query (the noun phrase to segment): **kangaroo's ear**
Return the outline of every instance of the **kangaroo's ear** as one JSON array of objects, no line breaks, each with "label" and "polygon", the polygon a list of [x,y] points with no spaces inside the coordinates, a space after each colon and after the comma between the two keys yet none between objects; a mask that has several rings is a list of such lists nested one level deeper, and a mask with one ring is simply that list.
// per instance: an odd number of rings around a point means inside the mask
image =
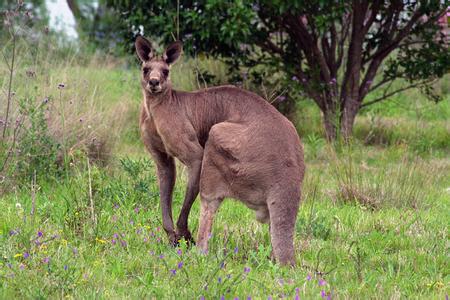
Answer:
[{"label": "kangaroo's ear", "polygon": [[151,44],[148,40],[141,36],[137,36],[135,43],[136,52],[142,62],[144,62],[152,59],[154,55],[154,51]]},{"label": "kangaroo's ear", "polygon": [[181,41],[177,41],[168,46],[163,55],[163,58],[165,62],[169,65],[173,64],[180,56],[182,52],[182,45]]}]

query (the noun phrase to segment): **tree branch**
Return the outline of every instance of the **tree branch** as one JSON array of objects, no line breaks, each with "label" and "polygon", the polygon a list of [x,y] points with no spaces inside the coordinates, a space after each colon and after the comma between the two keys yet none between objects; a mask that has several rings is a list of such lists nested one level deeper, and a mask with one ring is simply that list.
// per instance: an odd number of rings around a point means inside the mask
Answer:
[{"label": "tree branch", "polygon": [[344,54],[344,45],[349,33],[350,23],[352,18],[351,13],[347,13],[349,14],[344,14],[341,24],[341,28],[340,37],[338,43],[336,67],[336,69],[339,69],[342,63]]},{"label": "tree branch", "polygon": [[432,80],[427,80],[419,82],[416,83],[396,90],[392,92],[388,93],[387,92],[388,89],[386,89],[384,94],[380,97],[372,100],[368,102],[361,104],[360,108],[366,107],[373,104],[377,103],[384,100],[389,97],[395,94],[414,88],[423,84],[425,84],[430,83],[434,81],[434,79],[430,79]]}]

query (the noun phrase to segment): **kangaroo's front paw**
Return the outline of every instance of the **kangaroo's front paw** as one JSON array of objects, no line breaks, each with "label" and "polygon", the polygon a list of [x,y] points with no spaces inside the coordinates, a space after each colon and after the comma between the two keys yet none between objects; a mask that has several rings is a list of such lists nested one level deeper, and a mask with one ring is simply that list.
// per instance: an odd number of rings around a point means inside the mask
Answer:
[{"label": "kangaroo's front paw", "polygon": [[168,235],[169,244],[173,246],[174,247],[180,246],[179,245],[179,239],[175,231],[167,233]]},{"label": "kangaroo's front paw", "polygon": [[178,239],[179,240],[183,238],[187,243],[189,246],[194,245],[195,245],[195,242],[192,236],[190,231],[188,230],[178,230],[177,228],[177,232],[176,235]]}]

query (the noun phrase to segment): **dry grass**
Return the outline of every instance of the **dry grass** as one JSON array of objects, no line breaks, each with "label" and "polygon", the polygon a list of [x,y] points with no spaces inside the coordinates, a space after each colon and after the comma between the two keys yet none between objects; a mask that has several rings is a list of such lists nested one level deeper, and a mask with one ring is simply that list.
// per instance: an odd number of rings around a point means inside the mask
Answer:
[{"label": "dry grass", "polygon": [[329,155],[332,158],[330,167],[336,186],[335,190],[329,194],[334,202],[349,203],[356,203],[361,206],[371,210],[377,210],[384,207],[407,208],[417,209],[426,207],[430,203],[431,197],[440,192],[437,187],[439,182],[443,180],[443,171],[438,172],[426,161],[416,157],[409,157],[405,155],[398,164],[391,164],[380,161],[374,165],[368,165],[366,160],[360,160],[349,146],[339,154],[333,152]]}]

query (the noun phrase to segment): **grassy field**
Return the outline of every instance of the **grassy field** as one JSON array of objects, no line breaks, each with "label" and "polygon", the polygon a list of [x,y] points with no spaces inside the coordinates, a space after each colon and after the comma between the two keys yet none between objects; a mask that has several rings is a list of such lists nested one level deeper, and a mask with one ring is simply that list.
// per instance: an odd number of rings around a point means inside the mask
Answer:
[{"label": "grassy field", "polygon": [[[254,213],[236,201],[227,200],[220,209],[214,224],[209,253],[204,255],[182,243],[179,248],[170,247],[161,226],[159,199],[154,167],[140,141],[137,123],[141,95],[136,67],[99,56],[80,63],[76,54],[72,59],[41,65],[21,64],[15,80],[16,94],[30,96],[36,104],[47,98],[45,114],[50,137],[59,142],[67,156],[60,171],[52,173],[46,169],[37,172],[35,183],[28,167],[24,178],[12,180],[0,201],[0,298],[75,298],[116,298],[248,299],[294,298],[311,299],[331,298],[344,299],[398,299],[402,298],[445,299],[450,290],[448,235],[450,208],[450,97],[438,104],[429,103],[416,91],[399,95],[386,105],[380,104],[362,112],[356,123],[354,140],[350,145],[331,147],[324,141],[318,109],[309,101],[299,101],[295,123],[304,143],[307,171],[295,237],[298,265],[295,269],[280,267],[269,259],[271,250],[267,226],[255,222]],[[185,60],[176,65],[172,75],[175,88],[191,90],[203,85],[192,69],[203,68],[224,78],[221,64],[206,60]],[[174,216],[178,214],[184,194],[186,175],[182,165],[178,165],[177,185],[174,195]],[[195,235],[198,224],[199,204],[197,200],[190,215],[190,227]],[[37,161],[47,162],[45,153],[36,153]],[[7,86],[6,69],[2,70],[2,86]],[[25,71],[32,68],[36,76],[27,76]],[[88,166],[88,158],[95,163]]]}]

